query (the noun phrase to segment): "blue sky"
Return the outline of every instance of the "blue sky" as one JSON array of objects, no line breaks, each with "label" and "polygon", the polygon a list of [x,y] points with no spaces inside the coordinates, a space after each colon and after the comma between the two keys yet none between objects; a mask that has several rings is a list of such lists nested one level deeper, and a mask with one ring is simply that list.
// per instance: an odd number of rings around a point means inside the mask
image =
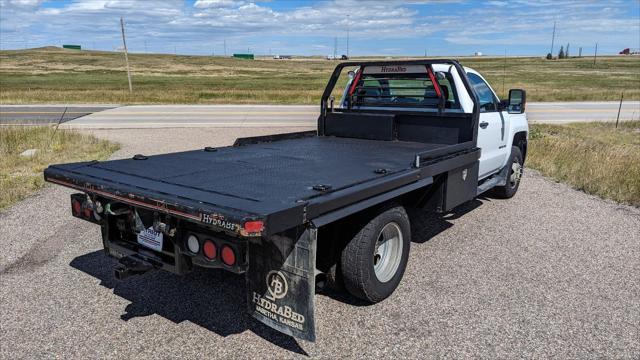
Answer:
[{"label": "blue sky", "polygon": [[487,54],[543,55],[550,51],[553,22],[557,22],[555,54],[561,45],[569,44],[573,55],[582,47],[584,54],[593,54],[595,42],[599,42],[599,54],[614,54],[627,47],[640,49],[640,0],[583,1],[553,0],[470,1],[458,0],[422,0],[404,1],[388,0],[260,1],[238,0],[0,0],[0,49],[12,49],[67,44],[80,44],[85,48],[112,50],[120,48],[119,17],[126,18],[129,51],[211,55],[224,54],[225,46],[228,54],[249,51],[259,54],[327,55],[333,53],[334,42],[337,37],[338,54],[347,54],[346,41],[349,28],[349,55],[425,55],[470,55],[477,51]]}]

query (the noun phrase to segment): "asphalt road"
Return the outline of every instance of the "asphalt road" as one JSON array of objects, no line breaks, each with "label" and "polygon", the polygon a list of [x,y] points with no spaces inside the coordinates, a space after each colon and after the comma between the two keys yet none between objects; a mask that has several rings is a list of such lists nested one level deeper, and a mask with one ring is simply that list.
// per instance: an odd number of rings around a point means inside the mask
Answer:
[{"label": "asphalt road", "polygon": [[62,123],[90,114],[116,107],[119,105],[0,105],[0,125],[5,124],[45,124],[62,122]]},{"label": "asphalt road", "polygon": [[[445,216],[426,216],[421,220],[427,225],[415,229],[408,268],[400,288],[388,299],[372,307],[352,304],[339,294],[317,295],[317,343],[310,343],[291,338],[265,327],[245,314],[244,278],[221,271],[198,271],[183,277],[157,271],[118,282],[112,275],[113,261],[102,254],[99,227],[70,217],[68,189],[51,186],[0,214],[0,358],[290,358],[307,355],[319,358],[427,358],[436,357],[517,358],[640,358],[640,209],[624,206],[590,196],[526,171],[519,193],[511,200],[478,199]],[[122,143],[123,147],[114,157],[119,157],[231,144],[237,137],[304,129],[268,128],[129,129],[92,131],[98,136]]]},{"label": "asphalt road", "polygon": [[[314,126],[319,113],[319,106],[309,105],[145,105],[143,106],[126,106],[92,114],[67,123],[65,127],[82,128],[134,128],[211,127],[301,126]],[[591,121],[616,121],[619,103],[611,102],[578,102],[574,103],[527,103],[527,113],[529,121],[533,123],[561,123]],[[620,116],[621,120],[640,119],[640,101],[623,103]]]},{"label": "asphalt road", "polygon": [[83,128],[145,128],[178,127],[245,127],[268,126],[311,126],[315,125],[319,112],[319,106],[307,105],[136,105],[122,107],[103,112],[92,114],[67,124],[68,127]]},{"label": "asphalt road", "polygon": [[[147,105],[116,107],[107,105],[93,108],[71,105],[64,120],[64,127],[104,129],[111,128],[152,128],[193,127],[237,127],[276,126],[286,127],[313,126],[318,116],[319,107],[315,105]],[[584,121],[616,121],[619,103],[615,102],[560,102],[558,103],[528,103],[527,110],[529,121],[533,123],[562,123]],[[59,121],[64,107],[13,106],[3,105],[0,109],[0,123],[54,123]],[[623,103],[620,116],[622,121],[640,118],[640,101],[628,101]],[[95,111],[84,117],[89,111]]]}]

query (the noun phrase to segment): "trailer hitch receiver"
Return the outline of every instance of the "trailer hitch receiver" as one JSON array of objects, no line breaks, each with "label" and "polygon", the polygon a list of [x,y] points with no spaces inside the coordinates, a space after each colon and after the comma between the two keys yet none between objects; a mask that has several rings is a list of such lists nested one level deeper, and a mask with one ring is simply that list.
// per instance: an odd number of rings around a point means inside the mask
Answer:
[{"label": "trailer hitch receiver", "polygon": [[114,270],[114,276],[119,280],[123,280],[131,276],[143,274],[154,268],[151,264],[137,257],[132,255],[133,256],[127,256],[119,259],[119,265],[116,266]]}]

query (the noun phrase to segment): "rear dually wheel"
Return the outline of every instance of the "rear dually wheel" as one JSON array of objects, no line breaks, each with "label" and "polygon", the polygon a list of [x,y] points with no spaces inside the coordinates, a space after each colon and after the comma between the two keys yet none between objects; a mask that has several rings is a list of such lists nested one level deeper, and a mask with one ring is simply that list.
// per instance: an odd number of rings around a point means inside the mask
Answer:
[{"label": "rear dually wheel", "polygon": [[358,298],[373,303],[380,302],[392,294],[399,284],[406,268],[410,246],[410,225],[408,215],[403,207],[394,207],[380,213],[360,229],[343,250],[341,256],[341,269],[345,287],[349,293]]}]

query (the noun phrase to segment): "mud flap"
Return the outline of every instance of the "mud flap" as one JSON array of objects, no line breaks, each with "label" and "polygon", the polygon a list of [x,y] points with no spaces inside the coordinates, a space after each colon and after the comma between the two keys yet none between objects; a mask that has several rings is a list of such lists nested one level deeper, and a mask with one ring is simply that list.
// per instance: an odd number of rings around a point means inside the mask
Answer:
[{"label": "mud flap", "polygon": [[249,244],[249,266],[246,275],[249,312],[252,316],[267,325],[279,331],[289,335],[310,341],[315,341],[315,320],[314,316],[315,302],[315,260],[317,233],[315,228],[302,227],[279,234],[271,236]]}]

